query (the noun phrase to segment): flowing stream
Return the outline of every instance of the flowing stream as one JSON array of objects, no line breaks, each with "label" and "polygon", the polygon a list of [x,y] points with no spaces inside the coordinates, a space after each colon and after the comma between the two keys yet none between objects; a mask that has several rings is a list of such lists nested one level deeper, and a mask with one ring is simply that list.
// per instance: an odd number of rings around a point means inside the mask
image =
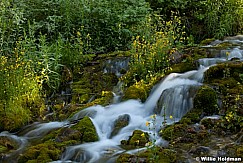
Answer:
[{"label": "flowing stream", "polygon": [[[18,133],[13,134],[6,131],[0,133],[0,137],[8,137],[15,140],[18,145],[18,149],[1,159],[10,162],[16,162],[16,158],[32,140],[40,138],[52,130],[70,126],[72,121],[76,121],[85,116],[89,116],[95,127],[100,141],[71,146],[67,147],[60,160],[54,162],[87,162],[91,163],[96,162],[114,162],[114,160],[120,153],[127,152],[129,153],[138,152],[139,149],[128,151],[125,150],[120,147],[121,140],[127,140],[132,134],[134,130],[141,130],[150,133],[150,139],[155,140],[155,144],[164,146],[168,143],[157,135],[162,126],[162,122],[166,119],[166,124],[170,124],[179,121],[193,106],[193,99],[199,86],[202,85],[203,77],[203,73],[211,66],[218,63],[227,61],[227,59],[236,57],[242,59],[242,51],[238,47],[229,52],[228,58],[224,55],[217,58],[208,58],[200,59],[198,70],[189,71],[181,74],[177,73],[172,73],[162,80],[151,93],[145,103],[134,99],[122,102],[117,101],[110,105],[104,107],[99,105],[87,108],[75,114],[73,117],[62,122],[36,123],[25,127],[25,129]],[[120,129],[118,133],[114,135],[112,133],[115,121],[124,116],[127,116],[128,125]],[[150,122],[150,126],[146,126],[146,122]],[[153,116],[156,112],[157,116]]]}]

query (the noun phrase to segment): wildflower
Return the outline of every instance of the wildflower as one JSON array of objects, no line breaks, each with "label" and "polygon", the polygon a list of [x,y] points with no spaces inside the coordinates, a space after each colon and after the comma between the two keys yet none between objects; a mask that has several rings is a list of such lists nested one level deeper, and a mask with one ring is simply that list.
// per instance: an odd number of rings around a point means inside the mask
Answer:
[{"label": "wildflower", "polygon": [[154,114],[150,116],[150,118],[155,119],[156,118],[156,114]]},{"label": "wildflower", "polygon": [[139,144],[139,140],[137,140],[135,141],[137,145]]},{"label": "wildflower", "polygon": [[173,117],[174,116],[170,115],[170,119],[173,119]]},{"label": "wildflower", "polygon": [[146,126],[149,126],[150,124],[150,122],[146,121]]},{"label": "wildflower", "polygon": [[141,137],[145,137],[145,133],[143,133],[142,132]]}]

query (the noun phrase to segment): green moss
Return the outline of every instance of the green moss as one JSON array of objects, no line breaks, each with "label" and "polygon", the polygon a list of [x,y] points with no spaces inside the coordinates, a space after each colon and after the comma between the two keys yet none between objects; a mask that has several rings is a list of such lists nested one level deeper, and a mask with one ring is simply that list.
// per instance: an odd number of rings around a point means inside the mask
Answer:
[{"label": "green moss", "polygon": [[116,163],[130,163],[131,161],[130,160],[133,156],[134,158],[134,156],[130,154],[125,153],[120,155],[119,156],[116,161]]},{"label": "green moss", "polygon": [[47,141],[47,142],[33,146],[27,149],[19,158],[18,162],[20,163],[24,163],[28,161],[34,161],[43,163],[58,160],[62,152],[61,150],[56,147],[55,143],[51,141]]},{"label": "green moss", "polygon": [[106,54],[102,54],[98,55],[98,58],[99,60],[104,59],[116,57],[129,57],[131,55],[130,52],[131,51],[116,51]]},{"label": "green moss", "polygon": [[130,86],[124,93],[123,100],[134,99],[142,99],[140,100],[145,101],[148,95],[146,89],[146,87],[142,85],[132,85],[134,86]]},{"label": "green moss", "polygon": [[138,157],[142,158],[146,158],[146,162],[158,162],[169,163],[176,162],[177,156],[176,157],[176,152],[170,149],[168,149],[157,147],[154,147],[150,148],[144,152],[139,153],[138,156]]},{"label": "green moss", "polygon": [[112,91],[113,87],[114,86],[115,86],[118,81],[118,79],[116,75],[114,74],[103,73],[103,69],[102,69],[98,66],[92,66],[85,68],[82,75],[79,79],[72,84],[72,92],[73,96],[72,99],[72,103],[86,104],[92,96],[96,95],[97,96],[101,96],[101,92],[104,91]]},{"label": "green moss", "polygon": [[210,67],[205,73],[204,78],[204,82],[207,83],[211,83],[213,80],[218,79],[224,79],[229,77],[233,77],[236,81],[241,82],[240,75],[243,71],[243,64],[242,62],[238,62],[230,61],[228,62],[219,64],[215,66]]},{"label": "green moss", "polygon": [[174,125],[166,126],[163,130],[162,128],[161,134],[164,139],[169,141],[172,140],[176,139],[178,137],[183,137],[181,136],[185,135],[186,131],[186,125],[182,124],[172,124]]},{"label": "green moss", "polygon": [[8,149],[6,146],[0,145],[0,153],[3,153],[9,150]]},{"label": "green moss", "polygon": [[187,125],[198,123],[200,121],[201,117],[203,111],[199,109],[193,109],[191,110],[184,115],[180,121],[181,124],[189,124]]},{"label": "green moss", "polygon": [[209,39],[202,40],[200,43],[200,45],[207,45],[214,41],[216,39],[214,38],[207,38]]},{"label": "green moss", "polygon": [[193,101],[194,108],[203,110],[204,113],[208,115],[210,115],[214,114],[218,112],[217,99],[217,95],[215,91],[211,88],[207,86],[202,86],[198,91]]},{"label": "green moss", "polygon": [[70,128],[77,130],[81,133],[81,142],[91,142],[98,141],[98,136],[96,132],[96,130],[92,122],[89,117],[86,116],[75,125]]},{"label": "green moss", "polygon": [[242,157],[243,155],[243,145],[241,145],[237,148],[236,153],[237,158],[238,157]]},{"label": "green moss", "polygon": [[173,65],[172,64],[171,70],[170,70],[165,74],[176,73],[182,73],[192,70],[196,70],[197,68],[195,64],[191,62],[184,62],[180,63],[177,64]]},{"label": "green moss", "polygon": [[[140,130],[135,130],[132,135],[132,137],[131,135],[127,141],[125,140],[121,141],[121,144],[125,146],[123,147],[130,149],[128,148],[144,147],[146,143],[150,142],[149,141],[149,137],[148,133],[146,133]],[[126,146],[128,147],[125,147]]]}]

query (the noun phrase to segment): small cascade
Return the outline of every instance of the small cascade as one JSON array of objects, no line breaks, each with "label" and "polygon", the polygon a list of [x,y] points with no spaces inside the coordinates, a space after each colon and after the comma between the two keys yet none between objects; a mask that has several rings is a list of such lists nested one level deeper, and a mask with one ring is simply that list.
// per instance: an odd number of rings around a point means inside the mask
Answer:
[{"label": "small cascade", "polygon": [[200,84],[195,84],[197,85],[181,85],[174,88],[170,88],[165,90],[162,94],[157,105],[156,110],[155,108],[155,113],[161,115],[165,114],[166,115],[170,115],[175,118],[178,119],[182,118],[182,116],[186,114],[193,106],[193,99],[195,94],[199,87],[197,86]]},{"label": "small cascade", "polygon": [[50,123],[45,123],[39,124],[34,127],[36,128],[28,132],[23,136],[27,137],[38,137],[46,135],[47,133],[54,129],[60,128],[65,126],[69,124],[69,122],[48,122]]},{"label": "small cascade", "polygon": [[200,59],[198,60],[199,64],[204,66],[207,67],[220,63],[227,61],[227,59],[225,58],[203,58],[205,59]]},{"label": "small cascade", "polygon": [[[17,159],[20,153],[21,154],[24,150],[27,145],[28,145],[28,141],[26,137],[23,137],[17,136],[6,131],[0,133],[0,139],[3,139],[5,136],[8,140],[9,138],[13,144],[15,144],[16,147],[17,145],[17,149],[13,151],[13,152],[6,155],[2,158],[2,160],[6,161],[7,162],[16,162]],[[10,158],[12,159],[9,159]],[[0,160],[1,161],[1,158]]]},{"label": "small cascade", "polygon": [[105,73],[112,73],[116,74],[116,75],[118,78],[122,76],[125,72],[123,71],[127,71],[129,67],[129,62],[130,58],[124,57],[120,58],[110,59],[105,62],[103,68],[104,66],[103,71]]},{"label": "small cascade", "polygon": [[229,53],[228,60],[234,59],[232,58],[236,58],[241,59],[242,58],[242,54],[243,50],[240,50],[239,48],[235,48]]},{"label": "small cascade", "polygon": [[120,102],[121,98],[121,97],[123,94],[123,84],[125,84],[121,81],[118,81],[117,85],[113,87],[113,98],[112,103],[114,104]]}]

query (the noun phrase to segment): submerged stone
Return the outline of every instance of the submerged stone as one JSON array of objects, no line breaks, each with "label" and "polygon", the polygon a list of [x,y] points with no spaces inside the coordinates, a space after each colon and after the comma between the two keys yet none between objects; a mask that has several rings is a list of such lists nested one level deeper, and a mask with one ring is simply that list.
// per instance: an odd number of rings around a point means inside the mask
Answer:
[{"label": "submerged stone", "polygon": [[114,127],[111,133],[111,137],[115,136],[122,128],[128,125],[130,120],[130,116],[127,114],[123,114],[125,115],[120,115],[116,121],[114,123]]}]

